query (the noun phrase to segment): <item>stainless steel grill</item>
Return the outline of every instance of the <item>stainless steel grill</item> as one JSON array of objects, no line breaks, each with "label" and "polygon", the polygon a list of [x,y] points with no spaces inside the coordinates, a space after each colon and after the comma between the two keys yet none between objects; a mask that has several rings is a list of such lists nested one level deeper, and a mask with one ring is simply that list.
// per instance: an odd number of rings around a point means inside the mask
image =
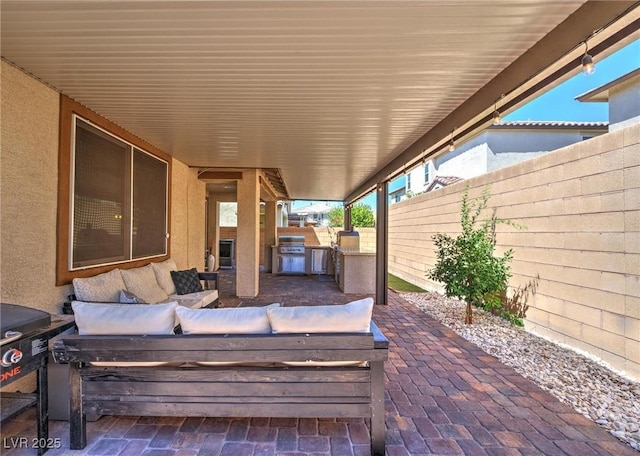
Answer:
[{"label": "stainless steel grill", "polygon": [[305,274],[305,240],[304,236],[287,236],[283,235],[278,237],[278,273],[289,274]]},{"label": "stainless steel grill", "polygon": [[305,254],[305,240],[304,236],[279,236],[279,240],[278,244],[279,248],[279,253],[284,254]]}]

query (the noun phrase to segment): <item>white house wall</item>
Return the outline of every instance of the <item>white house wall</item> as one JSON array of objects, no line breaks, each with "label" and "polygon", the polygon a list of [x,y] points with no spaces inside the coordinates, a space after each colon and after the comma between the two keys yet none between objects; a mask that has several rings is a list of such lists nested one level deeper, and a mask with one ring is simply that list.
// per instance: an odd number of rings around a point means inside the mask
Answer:
[{"label": "white house wall", "polygon": [[520,162],[559,148],[582,141],[584,136],[578,131],[557,131],[523,130],[509,131],[493,130],[485,134],[490,151],[487,157],[487,171],[491,171]]},{"label": "white house wall", "polygon": [[435,173],[433,177],[437,175],[444,176],[451,176],[460,177],[464,179],[469,179],[487,172],[489,149],[488,145],[485,140],[485,134],[479,136],[480,141],[469,143],[453,151],[434,161],[435,167]]},{"label": "white house wall", "polygon": [[637,78],[611,91],[609,98],[609,115],[610,131],[615,131],[627,126],[640,123],[640,83],[634,82],[638,79]]},{"label": "white house wall", "polygon": [[[468,179],[533,158],[540,155],[584,140],[584,136],[592,136],[591,132],[584,133],[576,129],[555,129],[551,130],[533,129],[515,129],[505,130],[493,128],[489,129],[459,146],[454,150],[427,162],[430,167],[429,175],[431,180],[438,176],[452,176]],[[415,193],[423,192],[428,184],[424,179],[423,166],[419,166],[410,172],[410,184],[406,190]]]}]

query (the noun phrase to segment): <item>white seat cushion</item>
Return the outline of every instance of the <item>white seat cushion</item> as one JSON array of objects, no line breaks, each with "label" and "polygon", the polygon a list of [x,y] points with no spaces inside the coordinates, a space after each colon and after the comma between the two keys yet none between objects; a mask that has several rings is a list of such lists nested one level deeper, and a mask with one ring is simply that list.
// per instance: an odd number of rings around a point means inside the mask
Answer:
[{"label": "white seat cushion", "polygon": [[193,309],[198,309],[206,306],[218,299],[218,290],[204,290],[204,291],[182,295],[173,294],[164,301],[175,301],[181,306]]},{"label": "white seat cushion", "polygon": [[127,290],[135,295],[145,303],[158,303],[167,299],[168,295],[160,286],[157,281],[155,272],[151,265],[121,271],[122,276]]}]

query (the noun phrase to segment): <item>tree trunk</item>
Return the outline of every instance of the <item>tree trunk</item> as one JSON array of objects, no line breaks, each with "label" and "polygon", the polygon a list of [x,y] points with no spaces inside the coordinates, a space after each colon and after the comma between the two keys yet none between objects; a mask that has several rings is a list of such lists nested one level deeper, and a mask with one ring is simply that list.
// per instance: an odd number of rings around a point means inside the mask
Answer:
[{"label": "tree trunk", "polygon": [[472,309],[471,302],[467,302],[465,320],[465,324],[472,324]]}]

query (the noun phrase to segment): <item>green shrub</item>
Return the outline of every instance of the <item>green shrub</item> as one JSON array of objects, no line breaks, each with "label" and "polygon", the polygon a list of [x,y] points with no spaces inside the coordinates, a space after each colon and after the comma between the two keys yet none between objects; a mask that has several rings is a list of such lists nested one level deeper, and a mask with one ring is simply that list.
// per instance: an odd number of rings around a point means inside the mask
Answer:
[{"label": "green shrub", "polygon": [[495,256],[495,227],[499,222],[522,228],[508,220],[498,219],[494,211],[491,217],[483,221],[479,220],[481,213],[486,209],[490,196],[489,189],[485,188],[481,196],[475,199],[469,200],[467,187],[462,197],[461,214],[461,233],[455,238],[447,234],[437,233],[433,238],[436,248],[436,265],[426,274],[429,278],[443,283],[447,297],[456,297],[465,301],[467,305],[465,323],[472,324],[472,306],[480,307],[488,311],[502,315],[513,321],[504,307],[501,295],[506,291],[511,274],[509,264],[513,256],[512,249],[508,250],[501,256]]}]

